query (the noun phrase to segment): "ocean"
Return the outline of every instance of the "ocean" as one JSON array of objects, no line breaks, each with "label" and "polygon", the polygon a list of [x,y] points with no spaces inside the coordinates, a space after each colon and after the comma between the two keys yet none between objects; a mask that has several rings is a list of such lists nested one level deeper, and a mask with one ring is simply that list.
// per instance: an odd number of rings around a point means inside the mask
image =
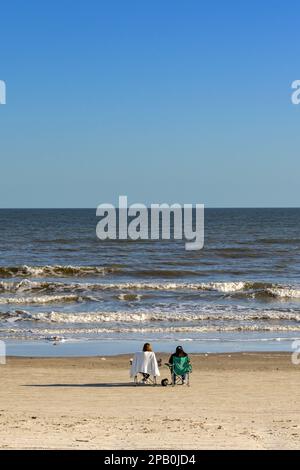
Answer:
[{"label": "ocean", "polygon": [[205,209],[205,245],[201,251],[186,251],[182,240],[134,241],[100,241],[96,236],[97,217],[95,209],[48,209],[42,210],[1,209],[0,215],[0,340],[5,341],[9,355],[76,355],[125,353],[140,349],[144,342],[151,342],[159,351],[170,351],[180,343],[189,351],[200,352],[256,351],[291,350],[293,341],[300,338],[300,209]]}]

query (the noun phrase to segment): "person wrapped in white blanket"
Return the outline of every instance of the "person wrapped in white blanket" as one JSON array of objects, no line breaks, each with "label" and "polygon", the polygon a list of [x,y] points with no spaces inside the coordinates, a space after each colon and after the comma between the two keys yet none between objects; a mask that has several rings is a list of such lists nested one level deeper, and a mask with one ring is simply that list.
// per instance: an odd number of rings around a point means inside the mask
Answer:
[{"label": "person wrapped in white blanket", "polygon": [[151,375],[156,379],[157,376],[160,376],[158,365],[155,354],[152,350],[151,343],[145,343],[143,347],[143,351],[135,353],[132,363],[131,367],[130,376],[132,377],[136,377],[138,373],[141,373],[143,376],[142,382],[146,383],[150,376]]}]

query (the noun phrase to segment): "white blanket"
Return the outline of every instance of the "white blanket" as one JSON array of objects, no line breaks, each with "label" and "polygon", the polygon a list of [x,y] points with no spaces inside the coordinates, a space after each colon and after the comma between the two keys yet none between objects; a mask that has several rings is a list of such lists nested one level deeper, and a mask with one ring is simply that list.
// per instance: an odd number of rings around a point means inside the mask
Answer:
[{"label": "white blanket", "polygon": [[130,376],[133,377],[140,373],[144,373],[149,374],[155,377],[160,375],[160,374],[155,354],[154,352],[137,352],[134,356],[130,372]]}]

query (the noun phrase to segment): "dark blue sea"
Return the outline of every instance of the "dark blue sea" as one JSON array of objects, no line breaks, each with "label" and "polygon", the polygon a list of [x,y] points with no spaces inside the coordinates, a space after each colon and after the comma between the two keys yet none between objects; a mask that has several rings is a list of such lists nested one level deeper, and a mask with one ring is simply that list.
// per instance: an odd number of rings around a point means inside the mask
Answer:
[{"label": "dark blue sea", "polygon": [[115,354],[119,352],[132,352],[147,341],[152,342],[157,350],[168,351],[181,343],[189,351],[209,352],[263,350],[290,350],[293,340],[300,338],[300,209],[205,209],[205,245],[201,251],[186,251],[182,240],[132,241],[100,241],[96,236],[96,225],[99,220],[94,209],[4,210],[0,211],[0,339],[5,341],[9,354],[60,355]]}]

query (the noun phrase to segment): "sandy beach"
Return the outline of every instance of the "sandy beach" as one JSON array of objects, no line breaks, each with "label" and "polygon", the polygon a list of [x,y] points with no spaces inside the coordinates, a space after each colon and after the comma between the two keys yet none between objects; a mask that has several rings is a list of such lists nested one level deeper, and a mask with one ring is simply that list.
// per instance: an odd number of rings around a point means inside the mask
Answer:
[{"label": "sandy beach", "polygon": [[[291,363],[290,354],[282,353],[247,353],[227,355],[192,355],[193,370],[190,387],[133,386],[129,379],[128,368],[130,356],[77,358],[8,358],[7,365],[1,367],[0,400],[0,448],[5,449],[206,449],[286,449],[298,448],[300,435],[300,381],[298,368]],[[168,376],[167,369],[161,368],[162,377]],[[165,361],[167,355],[156,354]]]}]

